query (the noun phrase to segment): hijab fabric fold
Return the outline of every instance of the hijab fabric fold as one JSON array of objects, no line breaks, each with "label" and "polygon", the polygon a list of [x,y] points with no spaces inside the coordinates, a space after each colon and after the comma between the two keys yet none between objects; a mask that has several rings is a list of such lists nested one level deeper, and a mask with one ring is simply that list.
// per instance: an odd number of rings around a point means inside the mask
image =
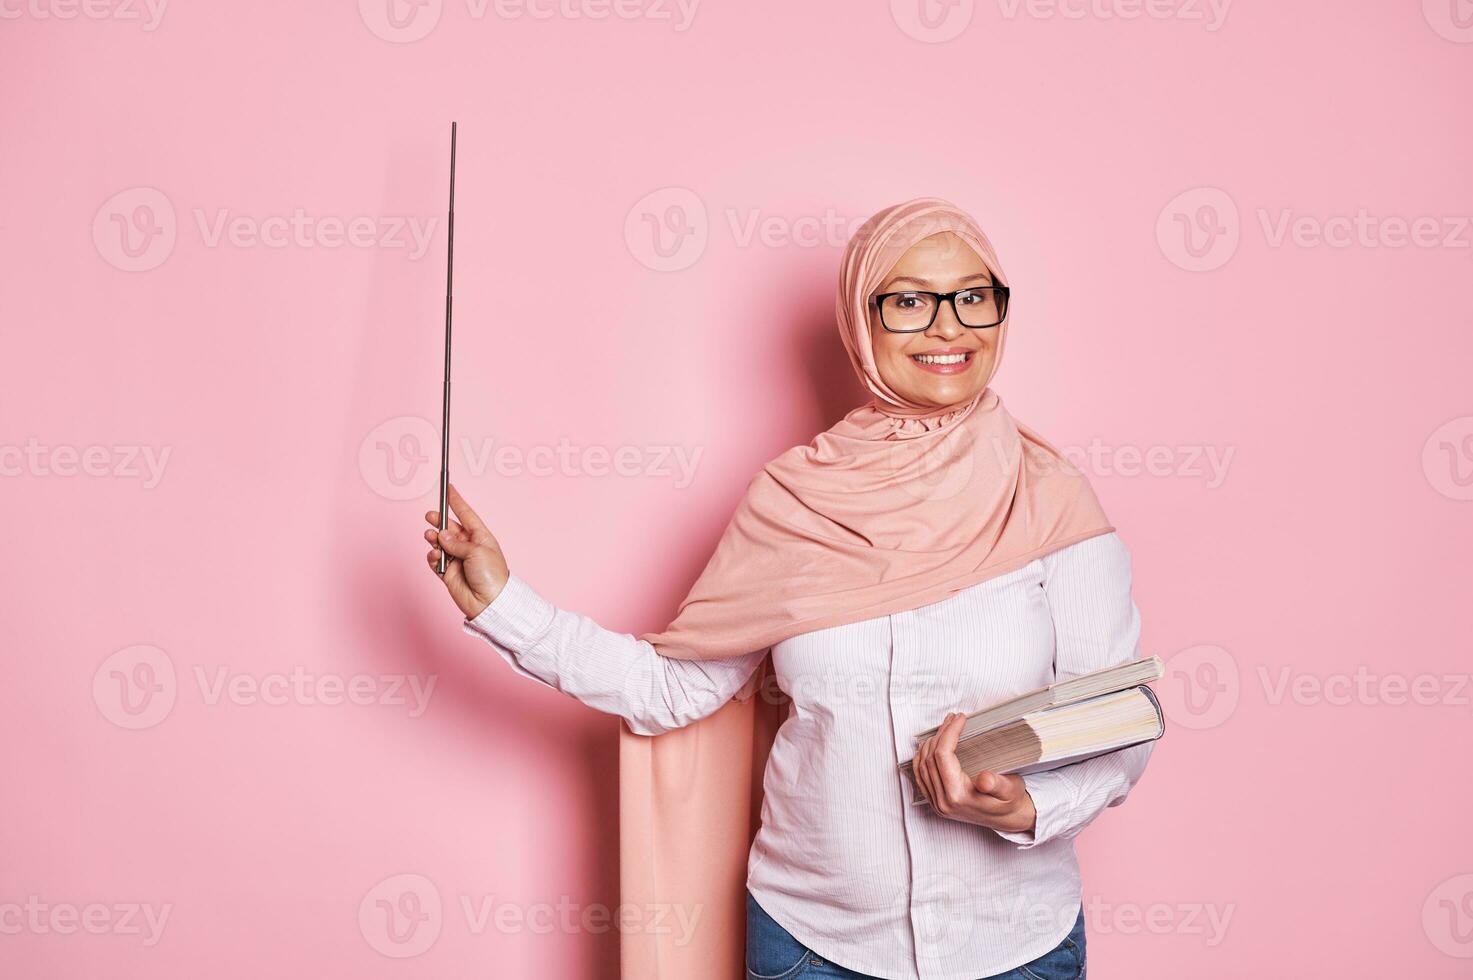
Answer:
[{"label": "hijab fabric fold", "polygon": [[[1113,530],[1085,477],[1050,444],[1011,416],[989,384],[967,403],[938,407],[916,404],[884,383],[873,354],[870,298],[904,252],[919,243],[940,249],[949,231],[977,252],[1000,285],[1008,284],[992,244],[968,214],[939,198],[920,198],[883,210],[864,223],[848,243],[840,270],[835,319],[853,368],[874,397],[807,444],[781,453],[753,478],[705,567],[666,630],[642,636],[667,658],[706,660],[759,652],[795,635],[924,606],[1089,537]],[[763,769],[775,733],[786,714],[787,700],[772,684],[770,657],[728,704],[698,723],[654,737],[634,735],[621,725],[621,902],[644,909],[643,925],[623,934],[622,961],[625,980],[740,980],[744,975],[744,891],[748,850],[760,816]],[[994,373],[1002,358],[1011,313],[995,333]]]}]

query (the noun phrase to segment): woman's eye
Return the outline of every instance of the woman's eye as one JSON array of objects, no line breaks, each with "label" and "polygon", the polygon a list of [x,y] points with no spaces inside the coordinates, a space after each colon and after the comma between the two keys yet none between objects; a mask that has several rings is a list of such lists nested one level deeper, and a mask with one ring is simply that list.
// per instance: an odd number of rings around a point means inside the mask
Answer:
[{"label": "woman's eye", "polygon": [[897,298],[897,305],[902,309],[914,309],[919,305],[920,301],[918,297],[914,295],[904,295]]}]

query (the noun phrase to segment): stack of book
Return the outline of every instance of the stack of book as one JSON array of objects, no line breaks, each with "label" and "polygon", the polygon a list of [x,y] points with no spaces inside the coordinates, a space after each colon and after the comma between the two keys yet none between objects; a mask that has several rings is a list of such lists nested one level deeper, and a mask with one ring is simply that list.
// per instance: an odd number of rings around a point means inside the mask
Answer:
[{"label": "stack of book", "polygon": [[[1154,692],[1146,684],[1162,677],[1163,665],[1159,657],[1152,656],[1081,675],[995,704],[968,715],[959,735],[955,752],[962,769],[970,779],[985,770],[1001,774],[1024,774],[1057,768],[1161,737],[1164,733],[1164,717]],[[912,758],[899,765],[914,786],[913,804],[927,802],[914,778]],[[917,742],[937,733],[939,726],[915,735]]]}]

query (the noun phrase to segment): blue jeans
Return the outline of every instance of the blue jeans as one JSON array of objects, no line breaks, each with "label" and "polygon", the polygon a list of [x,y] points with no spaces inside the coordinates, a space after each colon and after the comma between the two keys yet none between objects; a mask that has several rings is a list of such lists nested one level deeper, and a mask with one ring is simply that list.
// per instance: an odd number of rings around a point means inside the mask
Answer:
[{"label": "blue jeans", "polygon": [[[847,969],[816,954],[803,945],[767,914],[748,891],[746,898],[747,913],[746,940],[746,968],[748,980],[876,980],[868,975]],[[1082,980],[1085,976],[1085,936],[1083,908],[1070,932],[1058,946],[1039,957],[1015,969],[982,980]]]}]

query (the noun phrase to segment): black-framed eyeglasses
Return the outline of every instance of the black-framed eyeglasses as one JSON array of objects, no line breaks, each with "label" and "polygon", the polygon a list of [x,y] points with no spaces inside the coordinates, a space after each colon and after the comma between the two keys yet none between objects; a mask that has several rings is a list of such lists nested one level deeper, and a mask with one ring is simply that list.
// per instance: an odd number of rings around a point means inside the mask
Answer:
[{"label": "black-framed eyeglasses", "polygon": [[928,329],[933,323],[943,303],[950,302],[956,319],[964,326],[975,329],[997,326],[1006,319],[1010,290],[1005,284],[966,288],[947,293],[923,291],[906,291],[878,294],[873,298],[880,311],[882,327],[890,332],[901,333],[920,332]]}]

